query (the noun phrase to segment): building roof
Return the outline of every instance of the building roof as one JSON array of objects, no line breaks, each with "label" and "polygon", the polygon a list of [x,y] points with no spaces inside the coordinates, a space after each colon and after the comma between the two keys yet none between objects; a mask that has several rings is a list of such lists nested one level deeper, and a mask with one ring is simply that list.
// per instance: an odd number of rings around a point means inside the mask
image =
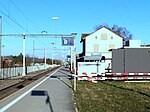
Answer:
[{"label": "building roof", "polygon": [[83,38],[87,36],[91,34],[82,34],[82,38]]},{"label": "building roof", "polygon": [[88,36],[89,35],[91,34],[82,34],[81,37],[81,41],[79,42],[82,42],[84,38]]},{"label": "building roof", "polygon": [[84,39],[88,36],[102,29],[103,28],[104,28],[110,31],[124,40],[126,39],[120,35],[116,33],[110,29],[104,26],[99,29],[89,34],[82,34],[81,37],[81,41],[80,42],[84,41],[82,40]]}]

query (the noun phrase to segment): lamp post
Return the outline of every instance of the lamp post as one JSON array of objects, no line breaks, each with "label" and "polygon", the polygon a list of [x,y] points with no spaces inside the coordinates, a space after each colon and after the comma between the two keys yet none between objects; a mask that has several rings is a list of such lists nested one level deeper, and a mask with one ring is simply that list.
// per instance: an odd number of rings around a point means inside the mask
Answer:
[{"label": "lamp post", "polygon": [[[54,21],[58,21],[59,18],[57,16],[53,16],[55,17],[52,17],[53,22]],[[57,22],[54,23],[56,23],[55,25],[56,29],[55,27],[55,32],[57,35]],[[55,40],[55,45],[56,43],[56,39]],[[56,38],[56,36],[54,37]]]},{"label": "lamp post", "polygon": [[52,17],[52,20],[58,20],[58,18],[59,17],[56,16]]}]

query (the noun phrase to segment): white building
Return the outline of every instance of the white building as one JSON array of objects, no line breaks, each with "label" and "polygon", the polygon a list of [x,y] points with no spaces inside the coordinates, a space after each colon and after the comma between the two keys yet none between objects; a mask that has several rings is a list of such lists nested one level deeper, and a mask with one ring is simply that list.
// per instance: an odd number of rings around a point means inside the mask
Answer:
[{"label": "white building", "polygon": [[[103,27],[98,30],[90,34],[82,34],[81,39],[82,44],[83,42],[83,51],[81,55],[80,53],[79,61],[89,61],[85,59],[89,59],[90,62],[90,59],[94,58],[95,60],[95,56],[99,56],[100,59],[103,56],[105,56],[105,59],[110,61],[109,62],[110,64],[112,56],[112,51],[111,53],[110,49],[115,49],[123,47],[123,44],[124,38],[119,35],[115,33],[109,29],[105,27]],[[89,57],[91,58],[86,58]]]},{"label": "white building", "polygon": [[126,45],[123,47],[128,48],[141,48],[141,40],[128,40],[127,42],[126,40]]}]

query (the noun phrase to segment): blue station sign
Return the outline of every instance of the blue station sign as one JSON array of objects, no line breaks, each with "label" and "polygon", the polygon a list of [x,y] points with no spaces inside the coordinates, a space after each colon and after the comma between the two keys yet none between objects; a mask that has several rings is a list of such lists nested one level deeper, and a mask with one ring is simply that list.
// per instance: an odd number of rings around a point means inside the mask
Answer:
[{"label": "blue station sign", "polygon": [[70,37],[62,37],[62,46],[74,46],[74,38]]}]

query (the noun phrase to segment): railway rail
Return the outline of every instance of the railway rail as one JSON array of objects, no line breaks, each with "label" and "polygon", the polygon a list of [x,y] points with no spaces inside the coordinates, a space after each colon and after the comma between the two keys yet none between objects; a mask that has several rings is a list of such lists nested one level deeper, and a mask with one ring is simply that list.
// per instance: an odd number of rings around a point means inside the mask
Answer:
[{"label": "railway rail", "polygon": [[[20,80],[18,82],[7,86],[4,88],[0,90],[0,101],[6,97],[19,90],[35,81],[44,76],[48,74],[58,68],[59,67],[56,67],[52,69],[48,69],[45,71],[41,71],[43,72],[37,73],[37,74],[33,76],[31,75],[27,75],[24,77],[18,78],[14,80]],[[11,79],[9,80],[13,80],[15,79]]]}]

